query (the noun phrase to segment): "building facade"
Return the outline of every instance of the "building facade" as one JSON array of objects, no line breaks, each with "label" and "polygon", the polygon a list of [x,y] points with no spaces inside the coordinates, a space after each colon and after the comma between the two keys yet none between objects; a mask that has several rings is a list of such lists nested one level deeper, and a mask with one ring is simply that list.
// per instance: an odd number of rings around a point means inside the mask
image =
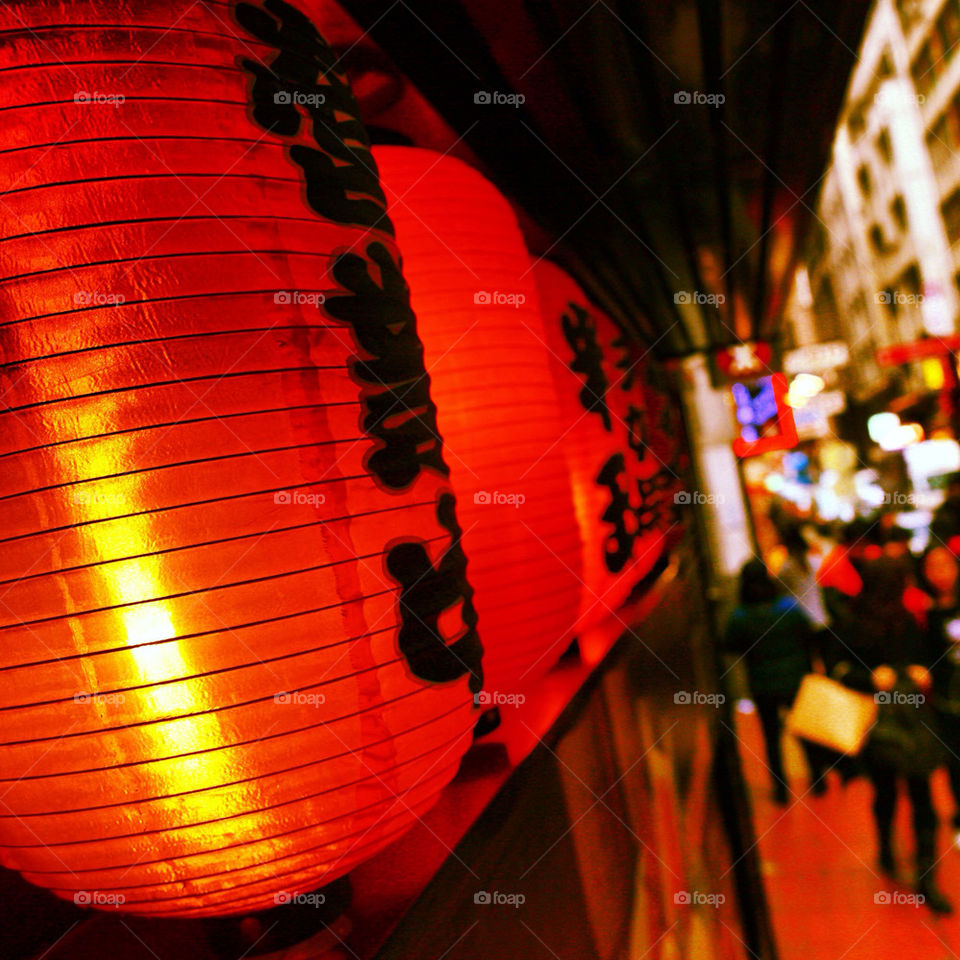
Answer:
[{"label": "building facade", "polygon": [[[877,350],[891,345],[954,332],[960,301],[960,156],[960,0],[878,0],[873,10],[850,83],[816,209],[808,256],[813,324],[801,291],[791,298],[788,335],[794,347],[815,340],[845,339],[851,349],[846,386],[851,398],[865,403],[889,383],[892,371],[877,364]],[[935,387],[929,367],[915,362],[899,369],[902,390],[919,391]]]}]

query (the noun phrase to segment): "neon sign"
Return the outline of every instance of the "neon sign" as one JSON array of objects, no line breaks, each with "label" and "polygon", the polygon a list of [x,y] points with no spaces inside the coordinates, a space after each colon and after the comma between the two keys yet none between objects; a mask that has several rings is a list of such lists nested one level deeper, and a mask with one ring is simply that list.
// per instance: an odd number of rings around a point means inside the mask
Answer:
[{"label": "neon sign", "polygon": [[733,452],[739,457],[753,456],[770,450],[789,449],[797,444],[798,438],[792,409],[785,402],[788,388],[786,378],[781,372],[746,383],[734,383],[731,388],[741,435],[733,441]]}]

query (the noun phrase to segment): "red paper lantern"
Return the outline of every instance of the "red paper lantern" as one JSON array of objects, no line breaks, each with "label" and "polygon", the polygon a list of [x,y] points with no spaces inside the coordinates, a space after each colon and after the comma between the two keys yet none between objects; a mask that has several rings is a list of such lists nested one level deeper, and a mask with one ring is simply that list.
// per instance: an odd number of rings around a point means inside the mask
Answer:
[{"label": "red paper lantern", "polygon": [[537,260],[533,267],[544,318],[561,419],[561,446],[568,459],[583,550],[583,585],[577,627],[584,630],[615,613],[641,578],[651,569],[665,547],[664,530],[671,524],[673,493],[682,486],[679,471],[670,464],[657,422],[664,402],[647,381],[647,363],[609,318],[591,304],[573,278],[548,260]]},{"label": "red paper lantern", "polygon": [[509,203],[483,176],[462,161],[427,150],[403,147],[374,147],[424,346],[427,365],[455,490],[484,651],[487,702],[494,702],[494,694],[530,684],[556,661],[572,638],[580,585],[580,547],[567,468],[559,443],[561,433],[537,293],[521,233]]},{"label": "red paper lantern", "polygon": [[113,7],[81,0],[68,5],[9,2],[0,11],[6,136],[0,167],[0,278],[3,416],[0,420],[0,708],[0,858],[30,880],[76,902],[153,914],[221,914],[262,909],[333,879],[390,842],[434,802],[470,741],[481,653],[456,519],[415,324],[383,200],[348,86],[323,38],[290,6],[137,4]]}]

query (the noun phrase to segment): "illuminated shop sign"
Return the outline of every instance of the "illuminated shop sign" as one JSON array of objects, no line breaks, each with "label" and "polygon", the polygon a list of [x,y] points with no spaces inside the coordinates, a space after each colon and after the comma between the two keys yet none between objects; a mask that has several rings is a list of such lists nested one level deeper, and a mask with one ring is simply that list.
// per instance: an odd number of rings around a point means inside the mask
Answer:
[{"label": "illuminated shop sign", "polygon": [[798,439],[792,410],[785,401],[788,388],[785,375],[778,373],[749,382],[732,384],[731,391],[734,399],[736,418],[740,428],[740,436],[735,439],[733,445],[734,453],[740,457],[754,456],[769,450],[789,449],[796,445]]}]

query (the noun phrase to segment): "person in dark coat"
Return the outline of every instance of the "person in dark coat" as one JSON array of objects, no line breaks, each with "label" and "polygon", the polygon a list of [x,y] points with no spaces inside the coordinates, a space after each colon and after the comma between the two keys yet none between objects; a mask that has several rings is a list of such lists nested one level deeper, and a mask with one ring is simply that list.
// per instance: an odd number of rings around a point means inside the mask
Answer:
[{"label": "person in dark coat", "polygon": [[829,666],[843,657],[843,638],[849,633],[856,630],[856,619],[853,608],[856,597],[863,588],[857,565],[861,560],[882,555],[882,551],[877,542],[877,525],[861,518],[846,525],[841,532],[838,543],[826,556],[817,570],[816,579],[821,588],[825,607],[833,629],[822,638],[824,662]]},{"label": "person in dark coat", "polygon": [[852,688],[875,695],[880,706],[879,719],[861,755],[874,788],[873,812],[878,836],[880,869],[896,877],[892,835],[899,780],[905,781],[911,805],[915,838],[916,888],[932,911],[950,914],[952,907],[937,885],[934,874],[937,819],[932,803],[929,777],[941,759],[931,710],[928,717],[923,714],[924,691],[929,691],[930,681],[928,648],[919,624],[904,605],[903,597],[909,585],[902,562],[882,558],[854,561],[862,587],[850,600],[851,623],[857,625],[838,638],[845,653],[832,665],[831,674]]},{"label": "person in dark coat", "polygon": [[946,764],[955,804],[953,823],[956,843],[960,838],[960,566],[955,555],[944,546],[934,543],[925,553],[920,562],[920,585],[928,595],[930,601],[926,611],[926,636],[928,647],[928,659],[931,664],[933,704],[937,715],[938,725],[946,750]]},{"label": "person in dark coat", "polygon": [[[725,648],[729,652],[741,655],[745,661],[752,695],[761,724],[776,803],[787,803],[788,789],[784,774],[781,747],[781,710],[791,706],[804,676],[811,668],[812,626],[796,598],[782,593],[761,560],[751,560],[742,567],[740,578],[740,603],[730,616],[725,635]],[[827,767],[822,751],[810,744],[803,743],[811,773],[812,791],[818,795],[826,790],[825,774]]]},{"label": "person in dark coat", "polygon": [[783,588],[786,594],[795,598],[810,621],[813,632],[812,652],[822,660],[822,652],[829,634],[829,619],[823,597],[822,589],[816,578],[816,572],[810,558],[810,550],[799,524],[791,524],[780,529],[781,543],[786,552],[786,558],[776,573],[775,579]]}]

